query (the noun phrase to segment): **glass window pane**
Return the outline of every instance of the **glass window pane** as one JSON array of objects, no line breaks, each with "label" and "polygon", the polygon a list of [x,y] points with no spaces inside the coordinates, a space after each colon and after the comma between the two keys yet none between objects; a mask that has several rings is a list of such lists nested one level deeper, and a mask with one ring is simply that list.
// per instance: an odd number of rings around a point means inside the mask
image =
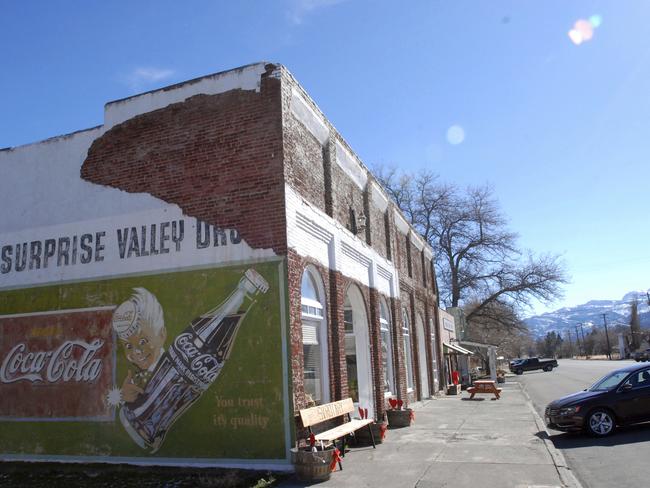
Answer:
[{"label": "glass window pane", "polygon": [[303,274],[301,288],[301,294],[303,298],[307,298],[315,301],[320,302],[316,286],[311,275],[307,270]]},{"label": "glass window pane", "polygon": [[327,325],[324,320],[323,307],[315,280],[320,275],[314,275],[306,269],[302,276],[301,291],[301,297],[303,348],[304,375],[303,380],[307,404],[315,403],[320,404],[328,400],[327,372],[323,363],[327,357],[327,341],[325,335]]},{"label": "glass window pane", "polygon": [[408,317],[408,312],[404,309],[402,313],[403,317],[403,333],[405,354],[407,375],[407,386],[410,390],[414,387],[413,370],[413,364],[411,347],[410,330],[409,322]]},{"label": "glass window pane", "polygon": [[344,311],[344,320],[345,330],[346,334],[351,333],[353,333],[353,314],[351,309],[347,308]]},{"label": "glass window pane", "polygon": [[348,379],[348,385],[349,395],[355,403],[359,401],[358,380],[358,371],[357,364],[356,347],[354,335],[346,335],[345,341],[346,359],[346,364]]},{"label": "glass window pane", "polygon": [[345,352],[348,381],[348,393],[354,402],[359,402],[358,381],[357,356],[356,353],[356,340],[353,328],[353,312],[350,306],[350,301],[346,298],[344,313],[345,337]]},{"label": "glass window pane", "polygon": [[307,344],[303,344],[304,364],[304,386],[307,397],[307,401],[309,404],[311,399],[317,404],[322,401],[322,387],[321,382],[322,380],[321,353],[319,345]]},{"label": "glass window pane", "polygon": [[380,301],[380,321],[386,322],[387,324],[388,320],[388,317],[387,308],[384,301],[382,301],[384,300]]},{"label": "glass window pane", "polygon": [[382,378],[383,382],[384,392],[391,392],[391,386],[389,378],[389,363],[390,349],[389,347],[390,341],[388,337],[388,332],[382,330],[381,333],[382,360]]},{"label": "glass window pane", "polygon": [[382,353],[382,374],[383,388],[385,393],[393,392],[394,379],[392,355],[392,344],[390,326],[388,320],[387,308],[384,300],[380,300],[380,333]]},{"label": "glass window pane", "polygon": [[302,325],[303,340],[303,344],[314,345],[319,345],[319,339],[318,322],[303,322]]}]

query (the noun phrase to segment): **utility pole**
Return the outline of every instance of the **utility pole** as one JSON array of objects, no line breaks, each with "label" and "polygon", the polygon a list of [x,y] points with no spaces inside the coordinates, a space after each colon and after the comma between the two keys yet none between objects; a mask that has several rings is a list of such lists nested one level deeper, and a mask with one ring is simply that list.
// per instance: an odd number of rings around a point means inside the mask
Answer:
[{"label": "utility pole", "polygon": [[581,353],[581,349],[580,342],[579,338],[578,325],[575,326],[576,334],[576,340],[578,347],[578,355],[582,354]]},{"label": "utility pole", "polygon": [[573,345],[571,339],[571,334],[570,329],[567,329],[568,340],[570,349],[570,354],[572,359],[574,355],[573,350]]},{"label": "utility pole", "polygon": [[608,314],[604,313],[601,315],[603,316],[605,332],[606,332],[607,350],[607,355],[609,360],[611,360],[611,350],[607,324],[606,315]]}]

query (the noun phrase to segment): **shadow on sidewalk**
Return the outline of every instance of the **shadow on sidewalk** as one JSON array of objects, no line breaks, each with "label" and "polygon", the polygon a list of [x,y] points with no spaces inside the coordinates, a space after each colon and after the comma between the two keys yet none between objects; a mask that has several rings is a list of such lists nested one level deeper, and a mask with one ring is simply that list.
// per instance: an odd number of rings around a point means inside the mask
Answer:
[{"label": "shadow on sidewalk", "polygon": [[562,450],[583,448],[597,446],[610,447],[620,445],[632,444],[650,441],[650,423],[631,426],[626,426],[618,428],[616,432],[610,436],[603,438],[599,438],[580,433],[562,433],[554,434],[549,436],[545,431],[541,431],[534,435],[542,439],[550,439],[556,448]]},{"label": "shadow on sidewalk", "polygon": [[493,401],[500,400],[498,399],[493,397],[491,398],[479,397],[471,399],[472,398],[467,397],[463,397],[462,396],[461,401],[475,402],[479,402],[487,400]]}]

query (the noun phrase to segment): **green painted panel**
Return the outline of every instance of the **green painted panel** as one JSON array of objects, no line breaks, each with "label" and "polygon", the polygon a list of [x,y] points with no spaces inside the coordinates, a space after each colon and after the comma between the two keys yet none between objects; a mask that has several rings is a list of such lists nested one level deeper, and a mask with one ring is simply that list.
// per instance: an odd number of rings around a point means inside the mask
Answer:
[{"label": "green painted panel", "polygon": [[[180,271],[0,292],[0,352],[5,382],[0,382],[0,396],[11,390],[14,399],[0,404],[0,453],[11,454],[188,458],[285,459],[285,441],[281,307],[280,287],[284,286],[278,261],[247,265]],[[138,447],[119,418],[119,410],[129,407],[123,403],[112,408],[106,399],[111,388],[120,387],[129,373],[137,373],[139,368],[127,360],[125,344],[115,333],[111,325],[115,308],[132,297],[135,288],[144,288],[157,299],[163,311],[166,334],[163,349],[168,351],[174,341],[193,320],[218,306],[236,289],[246,271],[254,268],[268,283],[268,291],[258,294],[242,320],[228,357],[216,379],[172,424],[158,449]],[[43,344],[55,346],[63,341],[59,334],[70,335],[73,320],[76,327],[100,328],[111,327],[108,342],[115,344],[108,362],[114,370],[109,384],[85,382],[103,391],[83,390],[72,378],[67,385],[22,379],[33,357],[25,358],[27,353],[47,349]],[[107,410],[110,419],[78,416],[79,411]],[[14,360],[7,357],[16,343],[16,334],[24,330],[25,349],[14,350]],[[44,405],[28,408],[27,403],[34,398],[45,398]],[[21,408],[32,413],[25,419],[16,414]],[[51,419],[42,412],[60,412]],[[82,409],[92,400],[98,405]],[[108,318],[94,320],[94,313]],[[16,318],[6,318],[13,314],[27,314]],[[153,375],[139,385],[144,388]],[[76,412],[77,416],[66,416],[68,411]],[[46,365],[38,374],[45,375]],[[92,318],[82,320],[84,313]]]}]

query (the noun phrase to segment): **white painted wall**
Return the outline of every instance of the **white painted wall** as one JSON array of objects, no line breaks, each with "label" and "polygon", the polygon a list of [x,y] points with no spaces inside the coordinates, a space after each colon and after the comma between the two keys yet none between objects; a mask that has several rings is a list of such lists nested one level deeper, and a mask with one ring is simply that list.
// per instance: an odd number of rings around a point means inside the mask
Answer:
[{"label": "white painted wall", "polygon": [[[243,240],[224,246],[197,248],[196,239],[197,222],[194,218],[184,215],[178,206],[167,203],[146,193],[131,193],[85,181],[80,176],[80,170],[93,141],[111,127],[136,115],[179,102],[199,93],[214,94],[234,89],[259,90],[261,74],[265,72],[265,63],[259,63],[107,104],[105,111],[105,125],[32,144],[0,151],[0,284],[0,288],[7,288],[116,275],[174,269],[182,267],[223,264],[272,256],[272,250],[263,249],[253,250]],[[159,234],[161,222],[183,221],[185,233],[179,249],[168,243],[173,250],[165,254],[125,257],[119,255],[118,230],[134,228],[140,231],[144,226],[149,234],[154,227]],[[85,233],[95,237],[101,232],[102,259],[83,263],[57,265],[57,254],[44,265],[44,246],[52,251],[52,242],[59,243],[59,238],[80,239]],[[16,264],[17,245],[29,249],[34,246],[32,266],[22,270]]]},{"label": "white painted wall", "polygon": [[391,262],[384,258],[362,240],[355,236],[342,225],[306,201],[288,185],[285,185],[288,247],[293,249],[301,256],[313,258],[323,265],[378,291],[388,296],[399,297],[399,283],[397,271]]},{"label": "white painted wall", "polygon": [[173,103],[181,102],[190,97],[199,94],[213,95],[235,89],[252,90],[259,91],[261,76],[265,71],[266,63],[262,62],[184,82],[171,89],[167,88],[157,90],[125,99],[107,103],[105,108],[104,131],[137,115],[165,107]]},{"label": "white painted wall", "polygon": [[[267,258],[275,255],[271,249],[251,249],[236,231],[224,230],[225,244],[221,233],[215,241],[213,228],[206,229],[205,224],[201,224],[200,233],[197,237],[197,219],[185,216],[176,205],[164,205],[154,209],[122,215],[35,228],[0,234],[0,289],[21,287],[113,276],[147,273],[200,266],[211,266]],[[84,235],[86,248],[80,247]],[[26,259],[22,259],[25,248],[28,252]],[[75,246],[77,250],[74,258],[72,250]]]},{"label": "white painted wall", "polygon": [[80,178],[81,166],[94,139],[100,135],[102,129],[96,128],[0,152],[0,234],[27,229],[106,217],[161,207],[162,201],[147,194],[134,194],[90,183]]}]

